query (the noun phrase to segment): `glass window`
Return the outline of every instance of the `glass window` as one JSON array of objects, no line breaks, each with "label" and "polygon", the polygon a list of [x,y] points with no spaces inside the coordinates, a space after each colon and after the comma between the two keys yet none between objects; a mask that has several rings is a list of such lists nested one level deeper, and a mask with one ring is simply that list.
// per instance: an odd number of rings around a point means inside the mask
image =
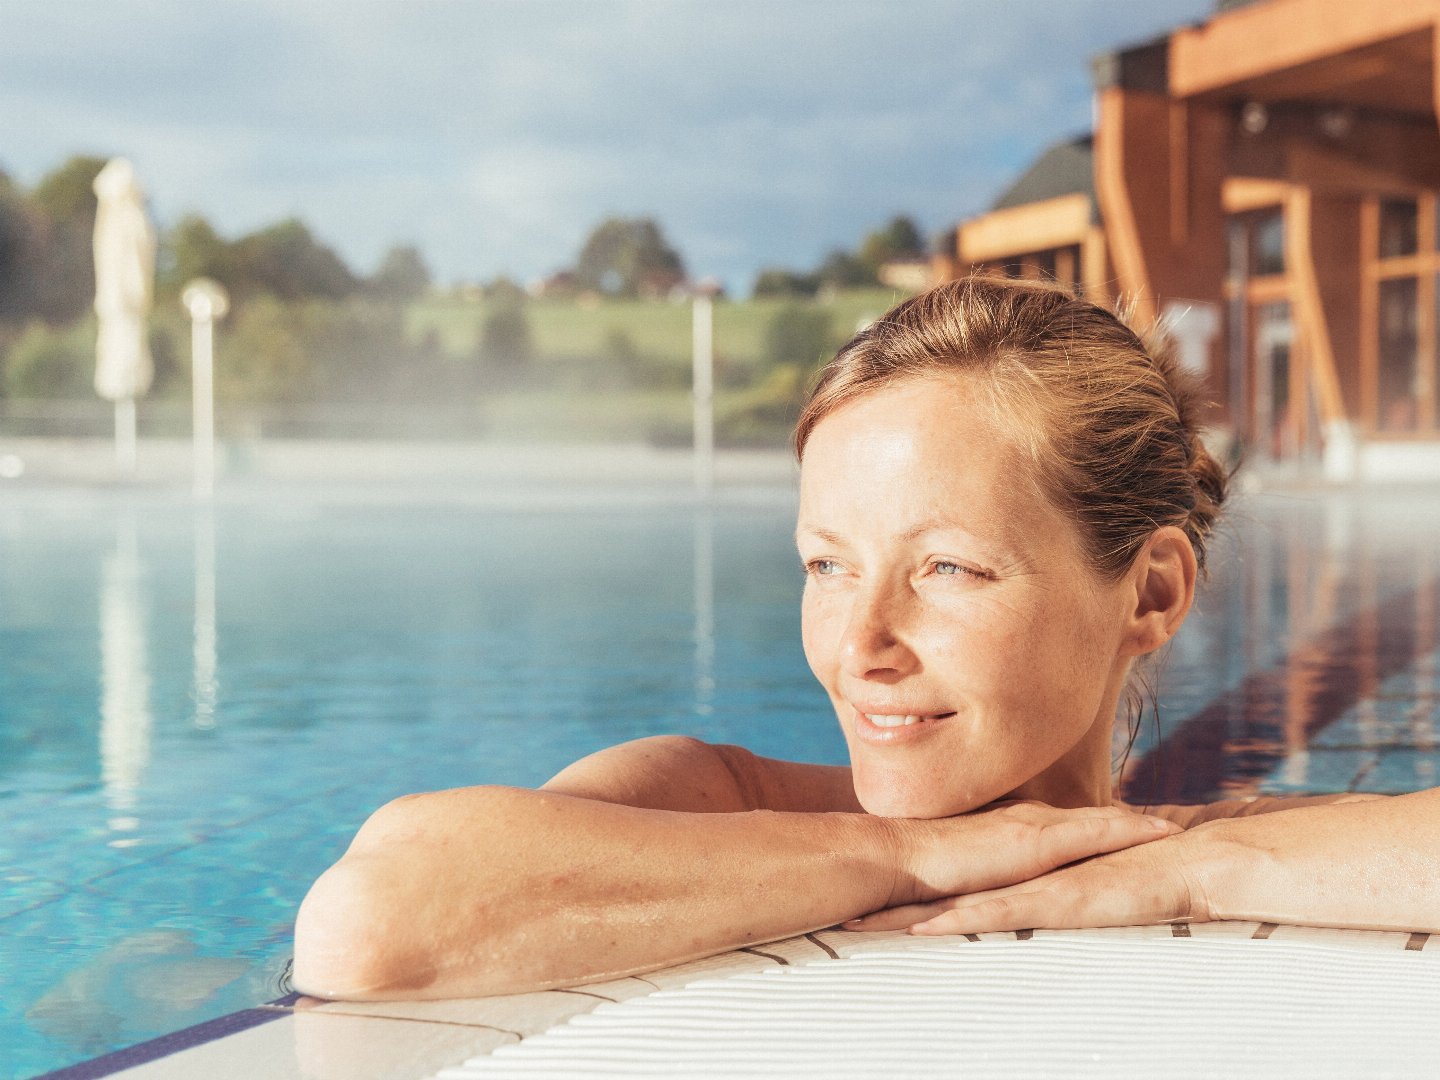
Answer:
[{"label": "glass window", "polygon": [[1057,278],[1065,284],[1073,287],[1080,293],[1082,286],[1082,275],[1081,248],[1076,244],[1056,251],[1056,270]]},{"label": "glass window", "polygon": [[1378,430],[1390,432],[1414,431],[1418,423],[1418,278],[1404,277],[1379,282],[1379,317]]},{"label": "glass window", "polygon": [[1053,249],[1037,253],[1032,257],[1039,277],[1046,280],[1054,280],[1056,275],[1056,253]]},{"label": "glass window", "polygon": [[1281,210],[1275,210],[1256,217],[1251,226],[1251,272],[1256,276],[1283,274],[1285,270],[1284,245],[1284,219]]},{"label": "glass window", "polygon": [[1254,353],[1256,377],[1256,433],[1266,454],[1275,460],[1292,456],[1298,447],[1298,418],[1292,406],[1290,390],[1291,368],[1291,350],[1295,334],[1288,302],[1273,302],[1255,307]]},{"label": "glass window", "polygon": [[1248,247],[1248,229],[1243,221],[1232,219],[1226,225],[1227,249],[1227,275],[1230,281],[1237,284],[1242,284],[1248,276],[1249,270]]},{"label": "glass window", "polygon": [[1379,258],[1403,257],[1416,254],[1418,249],[1418,205],[1416,200],[1390,199],[1380,203]]}]

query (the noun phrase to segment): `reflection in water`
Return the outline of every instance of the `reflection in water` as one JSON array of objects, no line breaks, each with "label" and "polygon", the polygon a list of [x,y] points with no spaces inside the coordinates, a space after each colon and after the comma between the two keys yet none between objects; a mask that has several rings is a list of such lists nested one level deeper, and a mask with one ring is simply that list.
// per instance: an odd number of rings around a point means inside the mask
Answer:
[{"label": "reflection in water", "polygon": [[[145,611],[140,589],[141,571],[135,515],[131,512],[122,515],[118,523],[115,551],[104,559],[99,600],[101,660],[100,743],[101,776],[107,804],[114,815],[109,824],[114,831],[133,831],[138,823],[131,814],[149,760],[152,727],[151,688],[145,632]],[[134,841],[119,838],[110,842],[117,847]]]},{"label": "reflection in water", "polygon": [[701,504],[696,511],[694,537],[694,575],[695,713],[706,717],[712,713],[715,687],[714,534],[713,509],[707,504]]},{"label": "reflection in water", "polygon": [[218,993],[247,974],[252,966],[246,959],[199,956],[193,934],[179,930],[147,930],[123,938],[87,962],[70,970],[24,1010],[29,1026],[78,1054],[92,1056],[151,1035],[156,1031],[173,1030],[212,1018]]},{"label": "reflection in water", "polygon": [[197,508],[194,524],[194,608],[193,631],[193,692],[195,703],[194,726],[204,729],[214,727],[218,694],[217,665],[215,522],[213,506],[206,504]]},{"label": "reflection in water", "polygon": [[[1404,518],[1364,528],[1356,513],[1364,505],[1339,499],[1328,502],[1320,520],[1292,516],[1266,530],[1233,563],[1230,579],[1204,599],[1221,610],[1225,635],[1239,635],[1225,650],[1237,647],[1247,675],[1233,688],[1214,697],[1124,771],[1123,797],[1133,802],[1193,802],[1279,791],[1362,790],[1384,755],[1434,747],[1436,710],[1437,614],[1440,610],[1440,570],[1430,546],[1411,537],[1412,524]],[[1424,761],[1416,762],[1416,787],[1433,783]]]}]

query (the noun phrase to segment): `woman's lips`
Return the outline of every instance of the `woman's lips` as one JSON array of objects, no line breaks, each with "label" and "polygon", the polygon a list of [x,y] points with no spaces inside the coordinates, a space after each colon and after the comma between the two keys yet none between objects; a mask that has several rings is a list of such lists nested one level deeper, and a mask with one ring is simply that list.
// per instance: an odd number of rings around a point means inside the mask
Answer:
[{"label": "woman's lips", "polygon": [[894,745],[922,738],[934,731],[938,722],[955,715],[954,711],[930,714],[905,713],[870,711],[852,705],[854,731],[861,741],[878,745]]}]

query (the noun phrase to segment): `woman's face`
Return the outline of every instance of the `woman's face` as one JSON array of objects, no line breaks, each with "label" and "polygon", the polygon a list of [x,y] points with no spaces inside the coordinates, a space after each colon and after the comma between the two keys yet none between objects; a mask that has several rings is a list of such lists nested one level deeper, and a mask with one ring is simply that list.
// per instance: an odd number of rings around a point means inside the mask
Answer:
[{"label": "woman's face", "polygon": [[797,543],[808,572],[803,604],[803,638],[808,661],[832,700],[849,747],[856,793],[865,810],[880,815],[930,818],[961,813],[1004,797],[1036,798],[1066,806],[1108,800],[1110,729],[1129,660],[1121,654],[1124,587],[1099,583],[1081,558],[1078,535],[1069,521],[1034,492],[1010,434],[978,400],[966,375],[911,379],[864,395],[830,414],[815,427],[804,450]]}]

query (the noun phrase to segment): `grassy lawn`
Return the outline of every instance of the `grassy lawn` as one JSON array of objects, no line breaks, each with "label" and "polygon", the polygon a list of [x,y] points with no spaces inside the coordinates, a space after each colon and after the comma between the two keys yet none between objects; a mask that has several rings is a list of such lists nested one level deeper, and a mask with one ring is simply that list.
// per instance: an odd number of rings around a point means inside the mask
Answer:
[{"label": "grassy lawn", "polygon": [[[479,407],[485,432],[495,438],[529,440],[563,434],[566,439],[586,441],[645,441],[665,445],[688,444],[691,434],[690,381],[692,310],[689,302],[600,299],[588,303],[553,299],[527,301],[524,306],[534,350],[534,386],[499,386],[481,395]],[[715,302],[714,336],[719,382],[716,393],[717,435],[723,444],[784,446],[791,420],[771,406],[776,392],[787,400],[794,394],[774,387],[775,360],[793,361],[803,372],[821,360],[819,356],[767,358],[767,331],[778,312],[799,305],[826,312],[829,324],[829,352],[902,298],[888,289],[846,290],[818,300],[770,299]],[[414,342],[431,335],[445,354],[461,365],[472,361],[489,308],[485,299],[433,297],[414,303],[407,314],[406,332]],[[626,372],[607,371],[613,365],[627,366],[620,351],[638,354],[644,363],[629,362]]]},{"label": "grassy lawn", "polygon": [[[624,334],[636,350],[648,356],[688,365],[691,351],[691,306],[685,302],[602,299],[586,306],[571,300],[534,300],[525,305],[538,361],[563,357],[606,357],[616,334]],[[716,357],[740,365],[758,365],[763,359],[766,329],[778,310],[796,303],[814,304],[830,314],[833,343],[838,346],[863,323],[874,319],[903,297],[887,289],[845,290],[825,300],[803,301],[769,299],[717,302],[714,309]],[[432,331],[445,351],[455,356],[473,355],[487,311],[486,300],[439,297],[416,302],[408,313],[407,331],[416,341]],[[794,358],[808,363],[812,358]]]}]

